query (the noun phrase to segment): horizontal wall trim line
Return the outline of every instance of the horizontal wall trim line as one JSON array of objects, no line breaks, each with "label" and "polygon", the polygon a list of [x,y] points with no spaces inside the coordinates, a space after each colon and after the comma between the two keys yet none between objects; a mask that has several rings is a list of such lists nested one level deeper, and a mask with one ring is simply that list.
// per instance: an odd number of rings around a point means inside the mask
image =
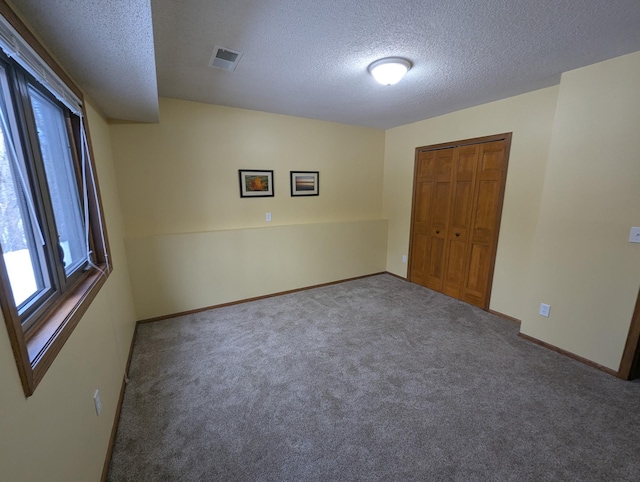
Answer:
[{"label": "horizontal wall trim line", "polygon": [[274,293],[235,301],[231,302],[214,305],[196,309],[140,320],[136,323],[141,324],[154,322],[202,312],[214,309],[246,303],[279,296],[337,284],[356,280],[383,274],[392,274],[387,272],[378,272],[370,274],[346,279],[325,283]]},{"label": "horizontal wall trim line", "polygon": [[137,234],[125,237],[125,241],[135,241],[144,239],[201,235],[217,234],[230,232],[260,230],[272,230],[290,228],[314,226],[333,225],[358,224],[371,223],[388,223],[389,218],[373,218],[371,219],[341,220],[310,223],[288,223],[278,224],[260,225],[241,227],[234,227],[197,231],[172,232],[162,233],[149,233]]},{"label": "horizontal wall trim line", "polygon": [[618,375],[617,371],[604,366],[558,347],[520,332],[518,336],[526,340],[570,358],[589,366],[595,368],[608,374],[617,377]]}]

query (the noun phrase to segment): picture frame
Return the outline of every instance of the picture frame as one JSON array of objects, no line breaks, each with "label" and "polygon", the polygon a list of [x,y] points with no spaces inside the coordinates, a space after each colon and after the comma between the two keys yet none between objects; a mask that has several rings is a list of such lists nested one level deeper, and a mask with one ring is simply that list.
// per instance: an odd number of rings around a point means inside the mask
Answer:
[{"label": "picture frame", "polygon": [[274,197],[274,179],[273,170],[253,170],[241,169],[239,172],[240,196],[241,198],[252,197]]},{"label": "picture frame", "polygon": [[319,196],[319,171],[290,171],[290,178],[291,196]]}]

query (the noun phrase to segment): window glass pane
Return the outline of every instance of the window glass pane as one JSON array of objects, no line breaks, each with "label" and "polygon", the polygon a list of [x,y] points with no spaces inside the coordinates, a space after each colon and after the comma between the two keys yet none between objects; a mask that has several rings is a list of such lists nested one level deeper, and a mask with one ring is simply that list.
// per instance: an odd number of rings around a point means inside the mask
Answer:
[{"label": "window glass pane", "polygon": [[50,287],[44,259],[42,236],[34,220],[35,211],[28,187],[24,163],[17,157],[21,151],[19,144],[10,144],[14,141],[8,131],[14,123],[13,115],[8,98],[8,86],[4,69],[0,69],[0,243],[15,303],[20,312],[36,294]]},{"label": "window glass pane", "polygon": [[86,239],[84,229],[84,223],[69,142],[63,109],[30,86],[29,93],[37,129],[41,153],[44,164],[50,196],[54,212],[55,221],[59,237],[60,250],[64,255],[65,273],[69,275],[84,264],[87,259]]}]

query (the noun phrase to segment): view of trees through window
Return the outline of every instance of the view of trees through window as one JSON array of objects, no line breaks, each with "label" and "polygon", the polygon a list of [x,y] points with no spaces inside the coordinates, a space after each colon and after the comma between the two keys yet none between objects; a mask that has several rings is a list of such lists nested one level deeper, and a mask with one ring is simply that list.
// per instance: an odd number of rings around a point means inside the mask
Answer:
[{"label": "view of trees through window", "polygon": [[3,127],[0,131],[0,246],[2,246],[3,255],[16,305],[21,304],[35,292],[37,287],[31,255],[28,248],[27,235],[24,218],[28,213],[23,200],[26,194],[19,179],[19,173],[14,173],[8,151]]},{"label": "view of trees through window", "polygon": [[[88,240],[80,195],[82,178],[76,170],[72,148],[69,113],[59,102],[26,76],[18,77],[19,88],[12,80],[7,67],[0,65],[0,243],[14,301],[19,314],[26,318],[56,293],[62,293],[82,271],[88,260]],[[37,142],[26,143],[24,139],[25,130]],[[30,110],[32,115],[27,115],[24,109]]]}]

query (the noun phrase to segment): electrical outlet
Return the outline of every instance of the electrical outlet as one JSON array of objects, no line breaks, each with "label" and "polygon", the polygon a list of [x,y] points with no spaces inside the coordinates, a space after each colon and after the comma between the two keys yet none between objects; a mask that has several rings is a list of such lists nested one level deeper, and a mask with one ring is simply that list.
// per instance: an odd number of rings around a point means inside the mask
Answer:
[{"label": "electrical outlet", "polygon": [[100,397],[99,390],[96,390],[94,394],[94,401],[95,409],[97,416],[99,416],[101,412],[102,408],[102,405]]},{"label": "electrical outlet", "polygon": [[539,311],[539,314],[544,317],[549,317],[550,309],[550,305],[543,303],[541,303]]},{"label": "electrical outlet", "polygon": [[407,263],[407,257],[406,255],[402,255],[402,261],[403,263]]},{"label": "electrical outlet", "polygon": [[265,218],[266,222],[271,222],[271,213],[269,212],[267,212]]},{"label": "electrical outlet", "polygon": [[640,243],[640,227],[632,227],[630,231],[630,233],[629,242],[634,243]]}]

